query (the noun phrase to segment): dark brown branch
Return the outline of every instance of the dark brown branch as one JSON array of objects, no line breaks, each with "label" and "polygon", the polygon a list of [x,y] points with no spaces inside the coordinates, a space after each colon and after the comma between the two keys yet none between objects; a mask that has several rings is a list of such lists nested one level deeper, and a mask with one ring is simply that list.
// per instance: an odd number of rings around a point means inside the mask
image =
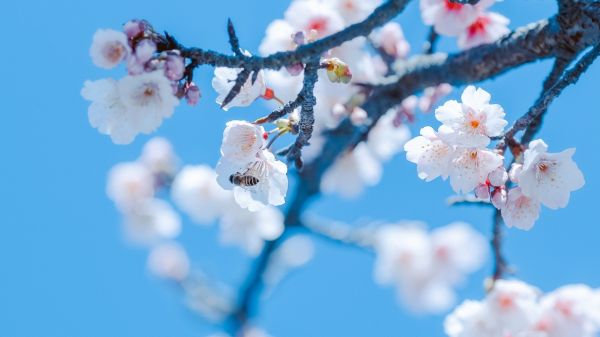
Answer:
[{"label": "dark brown branch", "polygon": [[230,18],[229,17],[228,22],[227,29],[229,38],[229,42],[233,52],[235,56],[243,56],[243,52],[242,52],[240,47],[239,40],[236,34],[235,29],[232,22]]},{"label": "dark brown branch", "polygon": [[251,70],[266,69],[272,69],[277,70],[283,67],[290,66],[300,63],[306,63],[313,58],[321,55],[325,52],[355,38],[362,36],[367,36],[377,27],[391,20],[404,9],[409,0],[389,0],[373,11],[365,20],[349,26],[343,30],[313,42],[300,46],[294,51],[279,52],[265,57],[254,56],[250,57],[242,57],[235,55],[228,55],[213,51],[200,48],[186,48],[175,40],[172,36],[156,34],[153,36],[157,43],[158,51],[175,50],[180,50],[182,56],[193,60],[199,65],[207,64],[214,66],[234,68],[242,68]]},{"label": "dark brown branch", "polygon": [[503,230],[502,226],[503,222],[500,210],[495,210],[493,220],[492,236],[491,243],[494,259],[494,265],[492,275],[492,281],[494,282],[499,279],[503,277],[507,271],[507,263],[502,251],[503,235]]},{"label": "dark brown branch", "polygon": [[[545,80],[543,84],[542,93],[539,95],[543,95],[545,91],[549,90],[553,85],[555,85],[573,59],[575,55],[568,57],[564,57],[560,56],[556,58],[553,66],[551,71]],[[542,125],[544,116],[548,109],[543,110],[539,116],[532,121],[525,130],[525,131],[521,139],[521,144],[527,144],[532,140],[534,135],[538,132]]]},{"label": "dark brown branch", "polygon": [[317,72],[320,68],[319,58],[317,57],[308,62],[305,67],[303,87],[298,97],[300,98],[301,104],[300,119],[298,125],[299,132],[294,144],[287,153],[287,157],[289,161],[293,161],[299,170],[303,165],[301,158],[302,149],[305,145],[309,145],[309,141],[312,135],[314,122],[314,107],[317,102],[314,93],[314,87],[318,79],[318,74]]}]

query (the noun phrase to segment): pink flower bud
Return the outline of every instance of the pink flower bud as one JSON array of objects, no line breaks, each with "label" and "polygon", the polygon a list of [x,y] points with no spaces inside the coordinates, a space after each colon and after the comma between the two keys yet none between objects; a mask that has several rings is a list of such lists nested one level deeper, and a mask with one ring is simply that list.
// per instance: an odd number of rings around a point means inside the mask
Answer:
[{"label": "pink flower bud", "polygon": [[185,96],[188,104],[193,106],[197,104],[201,96],[200,88],[197,86],[192,81],[187,88]]},{"label": "pink flower bud", "polygon": [[475,188],[474,193],[475,191],[475,196],[480,200],[485,200],[483,201],[489,200],[490,196],[490,189],[488,185],[486,184],[480,184]]},{"label": "pink flower bud", "polygon": [[301,74],[304,69],[304,65],[301,63],[297,63],[290,66],[286,67],[286,69],[291,76],[297,76]]},{"label": "pink flower bud", "polygon": [[148,26],[145,21],[141,20],[131,20],[126,23],[125,22],[124,29],[123,27],[124,32],[130,40],[132,40],[142,35]]},{"label": "pink flower bud", "polygon": [[504,185],[508,179],[508,174],[505,169],[504,167],[499,167],[493,171],[488,175],[488,179],[491,185],[496,187]]},{"label": "pink flower bud", "polygon": [[506,204],[507,200],[507,193],[505,187],[499,187],[494,190],[492,194],[491,201],[494,206],[498,209],[502,209]]},{"label": "pink flower bud", "polygon": [[143,64],[147,62],[151,59],[153,55],[156,51],[156,46],[155,42],[149,39],[143,39],[136,45],[135,50],[135,55],[139,63]]},{"label": "pink flower bud", "polygon": [[351,113],[350,115],[350,119],[353,125],[358,126],[365,124],[366,120],[368,119],[368,115],[366,111],[363,109],[359,107],[355,107]]},{"label": "pink flower bud", "polygon": [[185,71],[185,67],[184,60],[181,56],[172,54],[167,56],[165,63],[165,76],[169,79],[174,81],[179,80],[183,77]]},{"label": "pink flower bud", "polygon": [[296,44],[298,46],[304,45],[306,43],[306,39],[305,34],[301,31],[300,31],[293,34],[292,35],[292,39],[295,45]]}]

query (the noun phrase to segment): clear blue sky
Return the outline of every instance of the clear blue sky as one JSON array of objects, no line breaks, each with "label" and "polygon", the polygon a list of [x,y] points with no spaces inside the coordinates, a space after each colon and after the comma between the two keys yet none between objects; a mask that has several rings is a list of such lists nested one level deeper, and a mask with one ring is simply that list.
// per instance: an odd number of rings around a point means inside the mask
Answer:
[{"label": "clear blue sky", "polygon": [[[106,172],[114,163],[135,159],[148,136],[140,137],[130,146],[117,146],[89,126],[86,113],[87,103],[78,95],[84,80],[123,75],[123,69],[109,73],[93,67],[87,52],[96,28],[117,28],[130,18],[147,18],[158,29],[168,30],[185,43],[227,51],[225,27],[227,16],[235,21],[243,46],[255,52],[269,21],[281,17],[288,1],[275,0],[167,1],[32,1],[5,1],[0,16],[0,29],[3,33],[0,57],[0,110],[4,118],[0,125],[0,172],[2,190],[0,206],[0,337],[122,336],[127,337],[204,336],[215,329],[183,308],[181,295],[145,272],[145,250],[129,246],[121,237],[118,214],[104,193]],[[600,182],[598,84],[600,64],[595,64],[576,87],[568,89],[551,108],[541,136],[554,152],[577,146],[576,160],[588,181],[583,189],[574,193],[569,208],[557,211],[545,209],[535,228],[529,232],[510,230],[507,235],[508,259],[518,267],[518,276],[548,291],[566,283],[581,282],[600,287],[600,226],[596,211]],[[374,336],[442,337],[442,316],[412,316],[396,303],[392,288],[379,288],[372,280],[372,255],[317,240],[317,258],[286,280],[262,306],[257,323],[276,337],[342,336],[349,337]],[[417,179],[414,165],[400,156],[387,164],[382,183],[355,201],[345,202],[331,196],[314,203],[314,210],[322,215],[354,223],[367,219],[385,220],[418,219],[437,227],[455,220],[466,220],[486,234],[490,231],[491,210],[474,208],[447,208],[443,201],[451,192],[449,185],[438,181],[427,184]],[[172,119],[166,121],[157,134],[170,138],[183,162],[215,164],[224,121],[231,118],[253,118],[267,111],[260,103],[249,109],[218,111],[210,85],[210,69],[204,67],[197,75],[204,97],[197,107],[180,106]],[[242,282],[250,262],[236,248],[221,249],[216,242],[217,229],[201,229],[186,222],[183,239],[196,263],[212,276],[235,285]],[[551,62],[547,61],[522,67],[498,79],[481,83],[493,96],[493,101],[503,105],[511,122],[532,104]],[[512,19],[511,28],[551,15],[556,10],[552,0],[504,1],[493,8]],[[413,47],[418,49],[427,30],[420,24],[416,0],[399,19]],[[472,276],[460,291],[461,297],[481,297],[482,280],[492,267],[488,264],[483,271]],[[441,48],[453,48],[454,41],[444,42]],[[431,117],[425,116],[417,124],[427,124]]]}]

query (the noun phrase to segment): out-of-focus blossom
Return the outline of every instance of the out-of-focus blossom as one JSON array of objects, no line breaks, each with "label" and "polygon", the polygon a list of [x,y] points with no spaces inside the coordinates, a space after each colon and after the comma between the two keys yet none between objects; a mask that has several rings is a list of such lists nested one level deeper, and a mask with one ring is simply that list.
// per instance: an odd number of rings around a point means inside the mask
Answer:
[{"label": "out-of-focus blossom", "polygon": [[123,29],[124,32],[130,41],[141,36],[148,27],[148,23],[146,21],[142,20],[130,20],[124,24]]},{"label": "out-of-focus blossom", "polygon": [[441,99],[447,95],[451,92],[453,88],[450,84],[444,83],[433,87],[429,87],[424,90],[422,95],[419,99],[418,105],[420,110],[425,113],[430,112],[434,106]]},{"label": "out-of-focus blossom", "polygon": [[365,19],[368,15],[372,13],[375,8],[381,4],[382,0],[326,0],[325,3],[331,3],[333,6],[346,22],[346,25],[356,23]]},{"label": "out-of-focus blossom", "polygon": [[399,125],[395,125],[396,111],[390,110],[380,118],[370,132],[368,137],[367,144],[370,150],[381,160],[387,161],[403,149],[404,145],[410,138],[410,130],[405,124]]},{"label": "out-of-focus blossom", "polygon": [[110,199],[112,199],[120,210],[124,212],[129,212],[142,202],[153,197],[154,193],[154,179],[151,171],[146,166],[136,162],[127,162],[115,165],[110,171],[108,175],[107,188],[107,193]]},{"label": "out-of-focus blossom", "polygon": [[107,29],[99,29],[94,35],[92,44],[90,50],[90,55],[94,64],[99,67],[106,69],[110,69],[116,66],[127,58],[130,54],[131,50],[128,44],[127,37],[123,32]]},{"label": "out-of-focus blossom", "polygon": [[231,204],[227,209],[222,216],[220,223],[221,233],[220,238],[223,243],[237,245],[244,249],[250,255],[255,256],[259,254],[263,246],[265,241],[273,240],[279,237],[283,231],[283,215],[277,208],[270,206],[264,207],[257,211],[253,212],[243,209],[235,204]]},{"label": "out-of-focus blossom", "polygon": [[171,193],[173,200],[177,206],[191,217],[195,222],[206,225],[210,224],[217,218],[223,215],[226,211],[231,202],[232,196],[230,192],[226,191],[216,183],[216,174],[211,167],[201,165],[195,166],[186,166],[178,173],[173,182],[171,189]]},{"label": "out-of-focus blossom", "polygon": [[145,144],[142,150],[140,161],[149,168],[152,173],[156,176],[165,176],[170,177],[174,175],[177,168],[177,157],[170,142],[166,139],[161,137],[154,137]]},{"label": "out-of-focus blossom", "polygon": [[489,12],[479,14],[475,21],[468,26],[458,37],[457,44],[462,49],[468,49],[483,44],[492,43],[511,31],[508,29],[509,19],[497,13]]},{"label": "out-of-focus blossom", "polygon": [[158,245],[152,249],[148,257],[148,269],[155,275],[159,277],[176,281],[181,281],[185,279],[189,273],[190,263],[187,255],[183,247],[175,242],[171,242]]},{"label": "out-of-focus blossom", "polygon": [[483,236],[462,223],[456,223],[434,230],[430,235],[421,224],[410,223],[408,224],[390,225],[382,227],[377,231],[375,248],[377,256],[375,267],[375,279],[382,284],[392,284],[396,286],[400,300],[412,310],[418,312],[438,312],[448,309],[454,301],[455,296],[454,289],[463,279],[465,275],[472,272],[481,266],[486,255],[486,242]]},{"label": "out-of-focus blossom", "polygon": [[380,29],[371,34],[371,38],[375,47],[378,48],[386,54],[395,59],[400,58],[406,58],[410,50],[410,46],[404,36],[401,26],[395,22],[389,22]]},{"label": "out-of-focus blossom", "polygon": [[583,285],[571,285],[565,286],[543,296],[539,290],[523,282],[514,280],[498,280],[493,288],[482,301],[466,301],[455,309],[446,319],[444,326],[447,334],[451,337],[594,337],[600,330],[600,326],[595,319],[600,312],[600,306],[596,305],[599,293]]},{"label": "out-of-focus blossom", "polygon": [[575,152],[574,148],[568,149],[559,153],[547,153],[548,146],[541,140],[535,140],[530,143],[528,148],[524,154],[524,163],[517,179],[522,192],[527,197],[538,200],[544,205],[552,209],[563,208],[568,204],[571,192],[581,188],[585,183],[583,175],[573,160],[572,157]]},{"label": "out-of-focus blossom", "polygon": [[344,26],[344,21],[335,9],[323,1],[317,0],[293,0],[284,15],[284,19],[291,24],[295,31],[302,31],[308,33],[315,32],[314,38],[321,38],[341,30]]},{"label": "out-of-focus blossom", "polygon": [[380,181],[382,173],[382,167],[380,162],[369,149],[365,143],[359,143],[353,150],[348,152],[337,158],[333,164],[325,173],[321,182],[321,188],[322,192],[330,194],[336,193],[346,198],[354,198],[361,194],[365,186],[374,186]]},{"label": "out-of-focus blossom", "polygon": [[455,36],[459,34],[476,20],[479,13],[486,8],[493,4],[496,0],[485,0],[479,1],[476,5],[462,4],[457,3],[446,0],[420,0],[420,6],[422,19],[425,24],[432,26],[438,34],[451,36]]},{"label": "out-of-focus blossom", "polygon": [[178,213],[165,201],[158,199],[146,199],[135,205],[135,208],[130,210],[124,214],[124,227],[125,233],[128,239],[135,243],[147,245],[151,245],[159,243],[162,241],[172,239],[178,236],[181,230],[181,221]]}]

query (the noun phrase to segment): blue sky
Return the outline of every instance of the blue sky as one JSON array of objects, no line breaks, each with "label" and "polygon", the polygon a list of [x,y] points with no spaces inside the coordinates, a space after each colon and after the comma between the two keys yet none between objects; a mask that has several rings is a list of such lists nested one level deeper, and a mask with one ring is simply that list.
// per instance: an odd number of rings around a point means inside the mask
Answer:
[{"label": "blue sky", "polygon": [[[84,80],[123,75],[123,69],[107,72],[93,67],[87,52],[96,28],[117,28],[130,18],[146,18],[158,29],[168,30],[184,43],[228,52],[225,27],[227,17],[234,19],[243,47],[255,52],[269,22],[282,16],[288,1],[264,0],[179,1],[124,1],[109,0],[90,2],[33,0],[4,2],[0,23],[2,38],[0,95],[4,119],[0,126],[2,194],[0,204],[0,335],[13,337],[114,336],[204,336],[216,329],[183,308],[181,294],[145,272],[145,250],[130,246],[120,235],[119,216],[104,193],[106,173],[114,163],[135,159],[148,136],[140,137],[129,146],[118,146],[89,126],[86,113],[87,103],[78,95]],[[600,117],[596,100],[600,65],[595,63],[576,87],[570,88],[553,104],[540,135],[554,152],[576,146],[575,159],[586,177],[586,186],[573,194],[569,208],[556,211],[546,209],[531,232],[508,230],[506,238],[507,257],[518,269],[518,277],[548,291],[567,283],[583,283],[599,287],[600,226],[595,212],[600,184],[597,130]],[[442,325],[443,315],[413,316],[396,303],[392,288],[381,288],[372,281],[373,257],[366,253],[316,240],[317,257],[304,268],[292,274],[262,305],[256,322],[275,337],[354,336],[443,336]],[[443,201],[452,192],[446,182],[425,183],[417,179],[414,165],[399,156],[387,164],[382,184],[368,190],[360,199],[348,202],[329,196],[314,202],[312,210],[322,215],[356,224],[371,220],[419,219],[434,227],[463,219],[487,235],[491,227],[491,210],[471,207],[448,208]],[[227,119],[253,118],[268,111],[261,105],[226,112],[218,111],[210,85],[211,70],[203,67],[196,76],[204,96],[198,107],[181,106],[156,134],[169,138],[184,163],[216,163],[222,127]],[[196,264],[212,276],[236,286],[243,280],[251,262],[236,248],[222,248],[216,243],[217,228],[206,229],[185,223],[183,239]],[[539,92],[541,82],[552,63],[545,61],[519,68],[504,76],[479,84],[493,94],[493,101],[503,105],[510,121],[524,113]],[[552,0],[504,1],[493,8],[512,19],[511,28],[552,15],[556,8]],[[427,30],[420,24],[417,4],[414,0],[399,20],[414,48],[419,49]],[[474,274],[460,290],[460,296],[478,298],[483,294],[482,281],[491,269],[489,262],[481,272]],[[441,49],[454,49],[454,40],[442,41]],[[421,116],[416,127],[430,123],[432,116]]]}]

